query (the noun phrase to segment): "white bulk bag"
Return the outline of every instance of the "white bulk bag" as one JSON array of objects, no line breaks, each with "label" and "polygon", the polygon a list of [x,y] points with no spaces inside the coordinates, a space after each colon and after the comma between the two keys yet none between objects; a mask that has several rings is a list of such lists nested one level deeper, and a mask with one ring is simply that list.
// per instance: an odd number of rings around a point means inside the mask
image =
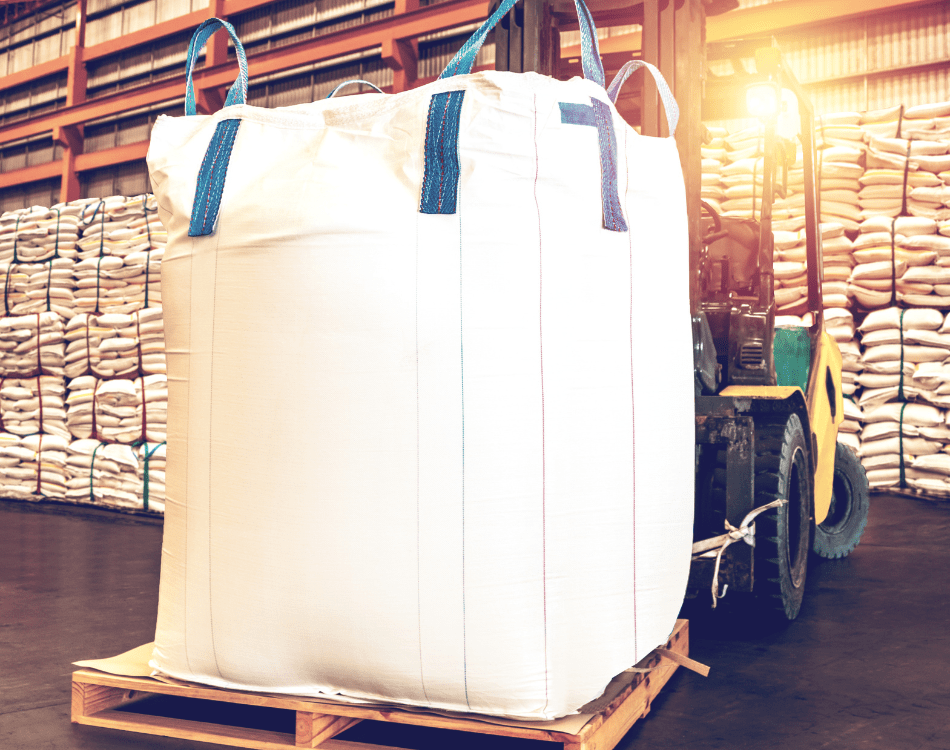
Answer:
[{"label": "white bulk bag", "polygon": [[[610,679],[666,641],[683,600],[692,539],[694,421],[685,198],[675,139],[641,137],[623,121],[597,79],[560,82],[536,74],[466,73],[494,17],[468,42],[439,81],[400,94],[343,97],[287,108],[265,109],[243,104],[245,65],[224,109],[213,116],[161,117],[154,127],[147,161],[168,243],[161,268],[168,361],[167,500],[154,668],[164,675],[229,688],[374,700],[537,719],[563,716],[600,695]],[[189,50],[188,105],[194,111],[189,69],[207,37],[223,23],[204,23]],[[600,65],[587,27],[590,70]],[[675,102],[667,98],[672,133]]]}]

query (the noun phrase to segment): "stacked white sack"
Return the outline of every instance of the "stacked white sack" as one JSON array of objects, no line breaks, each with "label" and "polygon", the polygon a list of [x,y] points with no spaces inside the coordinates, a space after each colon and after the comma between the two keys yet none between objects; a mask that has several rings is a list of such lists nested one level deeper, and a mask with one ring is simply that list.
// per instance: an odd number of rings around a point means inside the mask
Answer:
[{"label": "stacked white sack", "polygon": [[[802,314],[807,308],[807,282],[805,229],[795,231],[773,230],[774,244],[774,258],[773,269],[775,280],[775,299],[778,314],[789,315]],[[849,302],[848,281],[853,263],[851,252],[852,244],[840,223],[830,222],[820,224],[821,244],[824,272],[822,284],[822,299],[824,308],[848,307]]]},{"label": "stacked white sack", "polygon": [[32,435],[18,439],[8,433],[2,433],[0,440],[0,497],[23,499],[37,499],[41,496],[64,500],[66,491],[66,456],[68,441],[57,435]]},{"label": "stacked white sack", "polygon": [[858,112],[842,112],[829,114],[820,114],[816,116],[815,131],[815,139],[816,145],[819,150],[837,147],[864,150],[864,142],[865,132],[861,126],[862,115]]},{"label": "stacked white sack", "polygon": [[863,413],[855,401],[850,397],[843,398],[844,410],[844,419],[840,424],[838,430],[838,442],[843,443],[853,450],[860,457],[861,441],[861,433],[863,426]]},{"label": "stacked white sack", "polygon": [[19,437],[10,433],[0,432],[0,497],[20,499],[37,499],[35,492],[35,483],[29,489],[22,481],[30,474],[21,467],[21,463],[32,461],[32,451],[22,446]]},{"label": "stacked white sack", "polygon": [[4,277],[4,311],[8,314],[27,314],[53,310],[68,319],[73,313],[73,269],[83,201],[77,201],[67,204],[58,204],[51,208],[37,206],[5,214],[0,219],[0,269]]},{"label": "stacked white sack", "polygon": [[818,187],[820,198],[820,222],[841,224],[846,230],[852,232],[857,231],[861,216],[859,202],[860,178],[865,168],[860,164],[865,154],[858,141],[855,145],[833,145],[818,151]]},{"label": "stacked white sack", "polygon": [[164,331],[161,307],[151,307],[128,314],[120,313],[107,313],[100,315],[81,313],[75,316],[66,327],[66,375],[73,378],[88,374],[103,378],[165,373]]},{"label": "stacked white sack", "polygon": [[166,443],[145,443],[139,446],[136,450],[138,458],[138,476],[141,489],[142,505],[145,510],[163,512],[165,503],[165,485]]},{"label": "stacked white sack", "polygon": [[859,234],[853,243],[853,255],[856,263],[849,280],[849,292],[863,309],[878,309],[889,306],[896,301],[917,306],[946,306],[950,304],[950,283],[950,268],[939,265],[939,251],[933,248],[939,243],[930,238],[935,237],[936,223],[931,219],[907,216],[890,217],[872,216],[861,222]]},{"label": "stacked white sack", "polygon": [[44,312],[30,315],[5,317],[0,320],[0,375],[8,377],[13,376],[30,376],[39,373],[62,377],[64,373],[65,356],[64,327],[62,317],[54,312]]},{"label": "stacked white sack", "polygon": [[87,374],[70,380],[67,398],[67,427],[75,438],[93,438],[107,442],[130,444],[140,441],[163,442],[166,436],[167,410],[167,378],[163,373],[130,379],[99,380]]},{"label": "stacked white sack", "polygon": [[774,291],[777,315],[798,315],[804,312],[802,305],[806,303],[807,287],[807,277],[805,261],[805,245],[800,231],[773,230],[773,257]]},{"label": "stacked white sack", "polygon": [[[950,101],[936,104],[914,106],[896,113],[899,118],[899,137],[896,131],[897,123],[868,123],[864,125],[867,144],[867,159],[866,166],[869,171],[878,169],[896,171],[901,175],[900,191],[895,191],[906,213],[940,221],[950,219],[946,203],[942,200],[945,193],[922,189],[939,187],[928,174],[920,174],[915,181],[911,176],[917,172],[938,175],[950,169]],[[891,205],[880,205],[881,213],[896,215],[893,206],[894,196],[890,195]],[[890,124],[895,128],[888,132]]]},{"label": "stacked white sack", "polygon": [[145,307],[161,305],[160,270],[167,234],[158,219],[153,195],[128,198],[116,197],[105,199],[86,215],[79,246],[79,259],[75,268],[77,310],[90,313],[130,313]]},{"label": "stacked white sack", "polygon": [[722,213],[722,203],[726,197],[725,189],[721,181],[721,171],[726,158],[725,138],[728,134],[727,129],[720,127],[706,127],[707,137],[701,148],[701,199],[707,201],[718,213]]},{"label": "stacked white sack", "polygon": [[76,253],[76,244],[79,238],[79,227],[81,206],[72,204],[59,204],[51,208],[37,206],[4,213],[0,218],[0,261],[10,263],[15,261],[29,263],[49,260],[55,257],[73,258]]},{"label": "stacked white sack", "polygon": [[108,506],[141,509],[142,505],[138,472],[138,461],[134,450],[130,445],[108,444],[92,439],[80,439],[69,444],[67,459],[67,485],[66,498],[75,502],[100,504]]},{"label": "stacked white sack", "polygon": [[34,378],[22,379],[10,378],[0,379],[0,430],[22,437],[36,433],[56,435],[69,440],[69,433],[66,427],[65,396],[65,383],[63,378],[54,376],[39,376]]},{"label": "stacked white sack", "polygon": [[852,312],[844,306],[824,309],[824,326],[826,331],[837,343],[842,355],[842,391],[845,398],[853,395],[856,387],[855,378],[862,368],[860,361],[860,351],[855,339],[856,329]]},{"label": "stacked white sack", "polygon": [[763,162],[762,155],[762,130],[759,125],[726,135],[723,167],[720,171],[725,197],[721,204],[722,215],[729,217],[744,218],[757,218],[761,217],[762,177]]},{"label": "stacked white sack", "polygon": [[912,486],[913,475],[906,470],[915,459],[941,452],[950,435],[946,427],[946,412],[930,401],[938,401],[937,395],[915,376],[920,367],[930,368],[943,362],[950,354],[950,334],[940,332],[945,317],[937,310],[888,308],[870,313],[861,325],[864,371],[856,379],[863,389],[858,402],[865,422],[861,435],[861,456],[873,488],[895,487],[900,484],[902,467],[907,483]]}]

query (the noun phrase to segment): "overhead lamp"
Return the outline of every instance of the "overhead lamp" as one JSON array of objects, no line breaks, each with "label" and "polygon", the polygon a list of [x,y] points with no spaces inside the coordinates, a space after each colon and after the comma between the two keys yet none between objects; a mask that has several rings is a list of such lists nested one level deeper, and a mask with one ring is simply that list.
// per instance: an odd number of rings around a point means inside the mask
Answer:
[{"label": "overhead lamp", "polygon": [[777,86],[771,83],[756,83],[749,85],[746,89],[746,105],[748,113],[752,116],[762,118],[773,118],[779,113],[781,104],[781,97]]}]

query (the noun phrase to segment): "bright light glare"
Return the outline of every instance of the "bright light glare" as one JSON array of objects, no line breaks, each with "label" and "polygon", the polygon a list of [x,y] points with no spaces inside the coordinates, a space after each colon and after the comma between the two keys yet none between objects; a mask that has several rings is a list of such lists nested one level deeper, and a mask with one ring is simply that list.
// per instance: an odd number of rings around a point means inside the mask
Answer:
[{"label": "bright light glare", "polygon": [[750,115],[757,117],[771,117],[776,115],[778,111],[779,105],[778,93],[775,86],[770,84],[752,84],[746,90],[746,99],[747,109]]}]

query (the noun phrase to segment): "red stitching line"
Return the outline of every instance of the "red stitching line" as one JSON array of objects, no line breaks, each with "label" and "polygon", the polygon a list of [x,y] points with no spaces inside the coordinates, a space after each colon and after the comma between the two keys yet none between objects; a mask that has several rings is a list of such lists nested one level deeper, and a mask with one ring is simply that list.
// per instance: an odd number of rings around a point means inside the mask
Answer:
[{"label": "red stitching line", "polygon": [[545,683],[545,711],[549,702],[549,683],[547,629],[547,592],[546,553],[546,431],[544,389],[543,346],[543,265],[541,212],[538,197],[539,171],[539,160],[537,138],[537,94],[533,98],[535,163],[534,196],[538,218],[539,258],[539,358],[541,397],[542,487],[542,577],[543,599]]},{"label": "red stitching line", "polygon": [[[630,335],[631,426],[633,435],[632,446],[632,527],[631,531],[632,553],[633,615],[633,627],[634,651],[637,647],[637,615],[636,574],[636,458],[635,437],[636,433],[635,422],[634,377],[634,287],[633,250],[632,231],[627,230],[630,261],[630,323],[629,327]],[[625,128],[624,133],[626,166],[629,172],[629,153],[627,147],[627,132]]]},{"label": "red stitching line", "polygon": [[38,447],[36,452],[37,474],[37,486],[34,494],[41,495],[42,493],[41,481],[42,473],[42,459],[41,455],[42,451],[42,433],[38,437]]}]

